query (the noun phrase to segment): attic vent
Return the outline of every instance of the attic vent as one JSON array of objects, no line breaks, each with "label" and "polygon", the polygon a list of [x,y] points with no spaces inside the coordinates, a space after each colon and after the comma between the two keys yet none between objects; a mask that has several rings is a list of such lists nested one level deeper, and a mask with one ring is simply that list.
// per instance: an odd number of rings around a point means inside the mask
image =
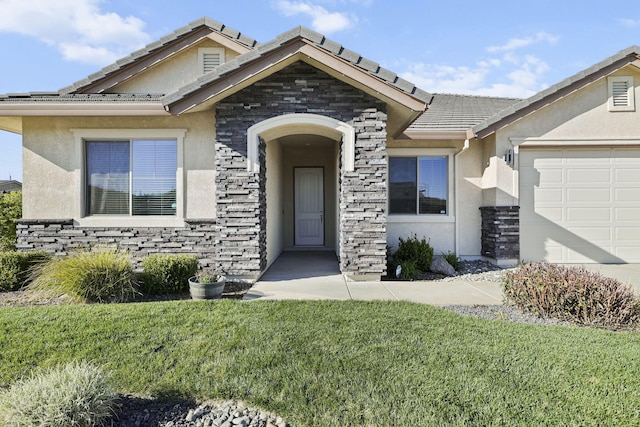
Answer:
[{"label": "attic vent", "polygon": [[207,73],[211,71],[220,65],[225,62],[224,48],[201,48],[198,50],[199,56],[199,66],[202,73]]},{"label": "attic vent", "polygon": [[629,76],[615,76],[608,78],[609,94],[608,107],[609,111],[634,111],[635,107],[634,92],[633,77]]}]

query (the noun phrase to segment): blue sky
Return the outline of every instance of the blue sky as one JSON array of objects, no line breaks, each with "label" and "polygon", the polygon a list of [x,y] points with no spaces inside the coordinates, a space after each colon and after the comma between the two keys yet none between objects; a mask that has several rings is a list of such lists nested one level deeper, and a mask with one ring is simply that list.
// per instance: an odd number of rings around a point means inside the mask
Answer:
[{"label": "blue sky", "polygon": [[[0,0],[0,48],[3,58],[0,68],[0,93],[59,90],[199,17],[208,16],[263,42],[299,25],[311,28],[410,80],[425,90],[436,93],[457,93],[513,97],[527,97],[629,46],[640,43],[640,12],[635,2],[626,1],[506,0],[467,1],[393,0],[180,0]],[[0,131],[0,179],[22,179],[20,136]]]}]

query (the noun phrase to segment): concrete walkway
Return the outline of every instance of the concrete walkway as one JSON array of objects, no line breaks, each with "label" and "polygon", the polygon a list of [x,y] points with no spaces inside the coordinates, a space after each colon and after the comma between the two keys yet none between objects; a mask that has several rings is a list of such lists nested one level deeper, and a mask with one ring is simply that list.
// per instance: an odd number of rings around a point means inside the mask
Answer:
[{"label": "concrete walkway", "polygon": [[402,300],[437,305],[472,305],[476,304],[493,305],[502,303],[502,294],[498,283],[490,282],[475,282],[460,280],[444,282],[418,281],[412,282],[394,281],[358,282],[346,281],[339,270],[336,255],[332,252],[309,251],[307,252],[284,252],[280,257],[244,297],[245,300],[291,299],[306,300],[332,299],[337,300]]},{"label": "concrete walkway", "polygon": [[[330,251],[303,251],[299,252],[284,252],[265,274],[245,295],[244,300],[294,299],[301,300],[319,300],[323,299],[346,300],[402,300],[437,305],[491,305],[502,304],[502,294],[499,283],[482,281],[478,282],[474,281],[456,280],[443,282],[425,281],[404,282],[406,281],[360,282],[346,281],[340,272],[335,254]],[[636,293],[640,294],[640,264],[607,265],[599,264],[586,264],[588,270],[598,272],[607,277],[614,277],[624,284],[635,286]]]}]

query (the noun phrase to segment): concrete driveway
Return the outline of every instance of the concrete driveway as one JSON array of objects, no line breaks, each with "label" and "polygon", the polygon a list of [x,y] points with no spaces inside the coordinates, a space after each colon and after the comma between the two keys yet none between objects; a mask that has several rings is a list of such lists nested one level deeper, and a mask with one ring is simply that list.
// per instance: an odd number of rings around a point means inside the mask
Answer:
[{"label": "concrete driveway", "polygon": [[640,264],[565,264],[568,266],[584,266],[588,271],[597,272],[606,277],[611,277],[616,279],[626,285],[632,285],[635,289],[637,294],[640,294]]}]

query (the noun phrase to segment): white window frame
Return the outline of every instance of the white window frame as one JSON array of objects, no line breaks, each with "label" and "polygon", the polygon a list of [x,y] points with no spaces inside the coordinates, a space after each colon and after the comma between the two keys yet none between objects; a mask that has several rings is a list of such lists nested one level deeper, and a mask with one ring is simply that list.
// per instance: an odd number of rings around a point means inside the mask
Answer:
[{"label": "white window frame", "polygon": [[[448,149],[390,148],[387,151],[387,165],[389,169],[389,159],[392,157],[436,157],[447,156],[447,214],[391,214],[389,210],[389,194],[387,197],[387,222],[392,223],[450,223],[455,222],[454,202],[454,164],[453,164],[455,149]],[[389,184],[389,174],[387,170],[387,190],[390,191]]]},{"label": "white window frame", "polygon": [[[74,203],[75,221],[78,226],[97,227],[184,227],[184,216],[185,203],[184,199],[186,194],[184,174],[184,139],[186,135],[186,129],[71,129],[75,140],[75,161],[76,167],[75,176],[76,198]],[[133,140],[136,139],[175,139],[177,148],[176,189],[176,216],[111,216],[105,215],[89,216],[86,211],[86,165],[84,160],[85,156],[85,141],[99,140],[104,141],[111,141]]]},{"label": "white window frame", "polygon": [[208,47],[204,48],[198,48],[198,65],[200,74],[205,74],[204,67],[204,58],[205,54],[220,54],[220,64],[226,63],[225,53],[225,49],[216,47]]},{"label": "white window frame", "polygon": [[[613,112],[620,111],[635,111],[635,96],[634,80],[632,76],[611,76],[607,78],[608,84],[608,110]],[[627,97],[628,101],[627,105],[614,105],[613,88],[614,84],[619,82],[623,82],[627,84]]]}]

